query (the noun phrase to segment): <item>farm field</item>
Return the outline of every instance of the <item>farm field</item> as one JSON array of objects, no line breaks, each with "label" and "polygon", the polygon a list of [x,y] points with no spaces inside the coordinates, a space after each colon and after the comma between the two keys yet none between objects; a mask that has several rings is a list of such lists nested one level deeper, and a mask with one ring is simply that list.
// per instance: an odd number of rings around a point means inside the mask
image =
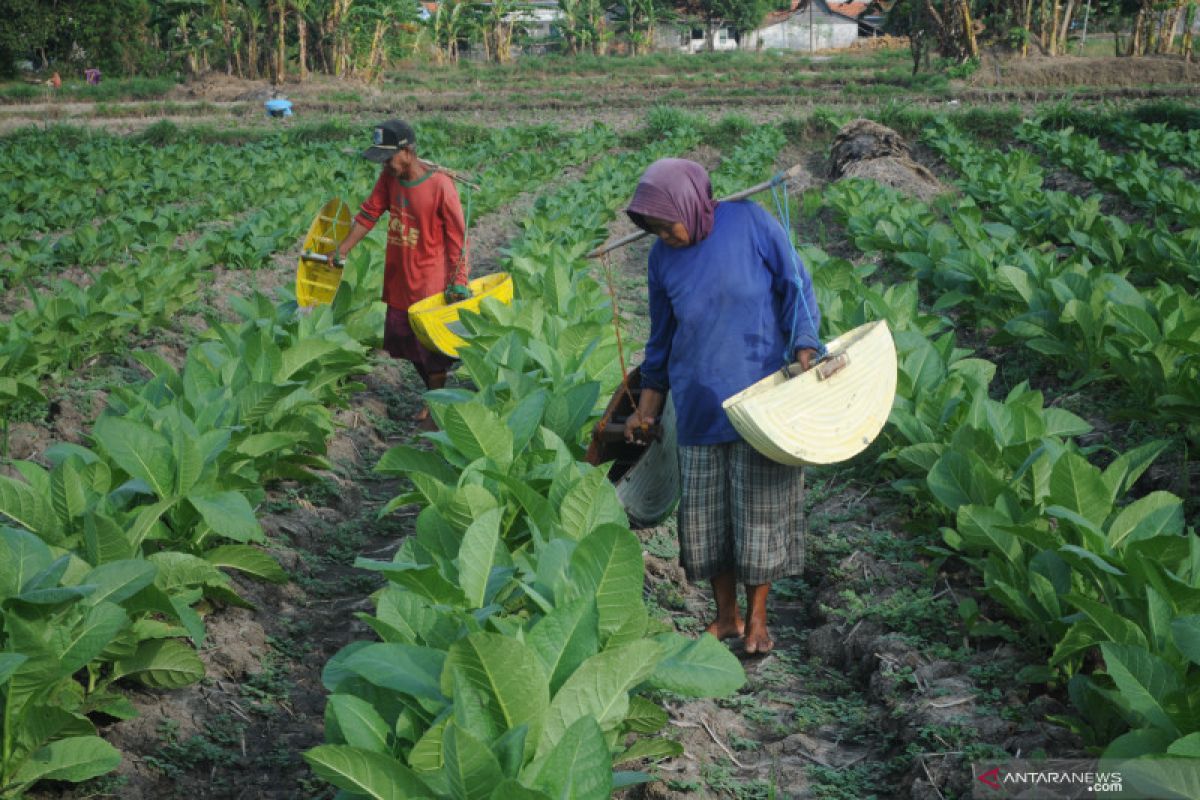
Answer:
[{"label": "farm field", "polygon": [[[883,52],[791,69],[748,59],[701,59],[689,74],[645,58],[618,76],[600,60],[553,75],[512,67],[495,93],[489,68],[449,70],[375,89],[328,85],[297,97],[297,120],[263,122],[260,99],[151,97],[76,104],[18,97],[1,107],[0,324],[0,590],[3,594],[1,798],[605,797],[654,798],[967,798],[975,762],[1024,756],[1200,757],[1200,557],[1194,530],[1200,503],[1200,108],[1194,82],[1090,87],[1100,101],[1038,101],[1027,86],[967,86],[910,77],[902,58]],[[588,430],[621,377],[611,298],[631,364],[647,334],[644,240],[599,263],[583,256],[598,243],[634,230],[619,212],[647,164],[669,155],[703,162],[721,196],[802,164],[785,197],[757,199],[789,222],[816,285],[826,338],[874,319],[888,320],[901,358],[898,397],[884,434],[852,463],[808,471],[809,552],[804,575],[774,587],[774,653],[747,659],[698,634],[712,614],[710,593],[683,581],[672,522],[633,533],[603,473],[581,461]],[[376,234],[353,252],[336,302],[302,314],[291,296],[296,256],[311,218],[332,194],[356,204],[377,174],[358,157],[369,123],[399,112],[416,121],[422,156],[468,174],[473,273],[512,272],[518,300],[466,321],[472,338],[449,388],[429,398],[442,433],[420,435],[409,420],[422,401],[415,373],[380,355],[382,246]],[[830,148],[840,127],[861,116],[899,131],[929,175],[919,194],[860,179],[830,180]]]}]

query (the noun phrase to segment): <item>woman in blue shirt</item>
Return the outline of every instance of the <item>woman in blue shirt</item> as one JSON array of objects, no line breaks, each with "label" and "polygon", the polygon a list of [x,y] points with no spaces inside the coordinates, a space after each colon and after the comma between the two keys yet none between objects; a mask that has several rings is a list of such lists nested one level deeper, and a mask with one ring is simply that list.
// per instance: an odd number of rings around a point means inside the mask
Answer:
[{"label": "woman in blue shirt", "polygon": [[[721,639],[742,637],[746,653],[767,653],[775,646],[767,627],[766,605],[771,582],[803,570],[804,534],[804,470],[771,462],[740,438],[721,408],[722,401],[795,360],[806,370],[817,359],[819,318],[811,281],[780,223],[753,202],[714,202],[708,174],[700,164],[682,159],[662,159],[647,168],[626,211],[635,224],[660,238],[651,249],[648,267],[651,331],[641,369],[642,394],[639,406],[626,425],[628,439],[659,416],[668,389],[676,409],[682,488],[678,519],[682,563],[690,581],[710,580],[716,599],[717,617],[706,630]],[[743,618],[737,603],[737,583],[745,584],[747,612]]]}]

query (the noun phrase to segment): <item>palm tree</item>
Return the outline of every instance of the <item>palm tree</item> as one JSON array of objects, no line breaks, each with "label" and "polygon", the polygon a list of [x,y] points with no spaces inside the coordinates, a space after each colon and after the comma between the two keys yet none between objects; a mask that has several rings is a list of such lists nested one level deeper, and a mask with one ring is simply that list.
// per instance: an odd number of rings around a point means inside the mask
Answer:
[{"label": "palm tree", "polygon": [[289,0],[296,19],[297,31],[297,37],[299,48],[299,78],[301,82],[306,81],[308,77],[307,50],[307,30],[308,14],[312,6],[312,0]]}]

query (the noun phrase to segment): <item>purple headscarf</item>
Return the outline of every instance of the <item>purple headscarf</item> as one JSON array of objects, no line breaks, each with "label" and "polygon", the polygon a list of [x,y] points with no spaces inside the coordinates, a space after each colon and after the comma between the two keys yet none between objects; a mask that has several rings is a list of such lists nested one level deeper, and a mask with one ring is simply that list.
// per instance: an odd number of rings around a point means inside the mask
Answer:
[{"label": "purple headscarf", "polygon": [[694,244],[706,238],[712,228],[716,203],[712,196],[711,182],[705,168],[696,162],[684,159],[669,158],[658,160],[648,167],[639,182],[632,200],[625,211],[639,227],[645,228],[643,217],[647,216],[684,224]]}]

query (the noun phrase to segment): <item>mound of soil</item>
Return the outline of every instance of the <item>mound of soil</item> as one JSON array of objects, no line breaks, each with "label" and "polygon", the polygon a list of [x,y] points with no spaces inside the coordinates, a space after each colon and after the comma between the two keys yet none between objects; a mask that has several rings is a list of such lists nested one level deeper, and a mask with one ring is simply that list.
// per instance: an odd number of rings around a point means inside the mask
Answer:
[{"label": "mound of soil", "polygon": [[1118,57],[1032,56],[1025,58],[989,56],[984,57],[980,68],[971,81],[972,85],[979,87],[1013,87],[1026,88],[1094,86],[1099,87],[1138,87],[1157,84],[1200,84],[1200,64],[1184,62],[1179,56]]},{"label": "mound of soil", "polygon": [[898,133],[887,127],[866,119],[857,119],[848,123],[837,133],[831,152],[830,176],[835,179],[852,178],[865,178],[894,188],[901,192],[926,202],[947,191],[930,170],[912,159],[908,145]]}]

